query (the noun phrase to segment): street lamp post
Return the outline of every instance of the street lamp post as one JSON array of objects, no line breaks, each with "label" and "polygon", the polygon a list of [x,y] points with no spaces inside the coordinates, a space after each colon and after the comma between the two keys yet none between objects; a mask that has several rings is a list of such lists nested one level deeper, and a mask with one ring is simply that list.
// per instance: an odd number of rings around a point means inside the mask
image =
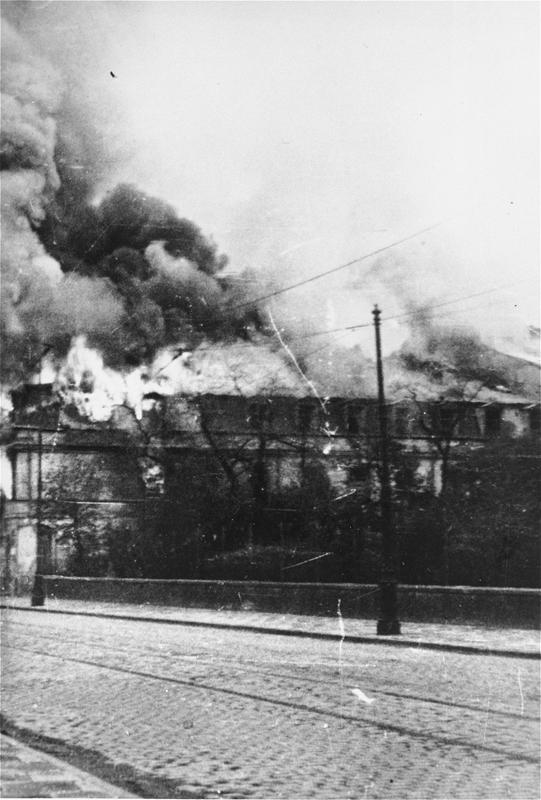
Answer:
[{"label": "street lamp post", "polygon": [[43,445],[41,424],[38,430],[38,455],[36,513],[36,567],[32,592],[31,595],[31,606],[43,606],[45,601],[44,573],[46,573],[47,551],[47,545],[46,538],[43,531],[42,518],[42,451]]},{"label": "street lamp post", "polygon": [[[43,606],[45,602],[45,585],[44,578],[48,564],[48,543],[43,529],[42,512],[43,479],[42,470],[43,438],[42,421],[38,416],[38,451],[37,474],[36,511],[36,567],[31,597],[31,606]],[[42,361],[44,353],[42,352],[39,359],[39,372],[40,402],[41,404],[41,393]],[[40,403],[38,405],[38,415],[40,414]]]},{"label": "street lamp post", "polygon": [[400,623],[398,617],[396,565],[397,567],[397,547],[396,534],[394,526],[389,463],[387,413],[385,401],[383,371],[381,351],[380,318],[381,312],[376,304],[373,311],[375,333],[378,391],[378,410],[380,438],[380,501],[382,545],[382,562],[380,580],[380,617],[377,623],[377,635],[395,635],[400,634]]}]

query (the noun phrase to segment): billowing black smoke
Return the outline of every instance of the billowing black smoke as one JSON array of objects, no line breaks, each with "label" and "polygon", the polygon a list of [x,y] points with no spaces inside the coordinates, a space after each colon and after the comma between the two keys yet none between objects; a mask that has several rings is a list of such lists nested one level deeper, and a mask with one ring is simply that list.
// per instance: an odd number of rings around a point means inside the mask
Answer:
[{"label": "billowing black smoke", "polygon": [[124,313],[112,336],[89,332],[89,343],[98,345],[112,366],[135,365],[152,358],[159,347],[180,343],[193,349],[203,338],[225,339],[239,336],[247,337],[250,325],[259,324],[255,313],[229,313],[228,309],[234,304],[234,291],[222,273],[227,260],[193,222],[179,217],[171,206],[128,185],[121,185],[106,195],[97,207],[73,199],[74,186],[67,169],[66,177],[39,231],[41,242],[59,263],[64,273],[107,282],[122,300]]},{"label": "billowing black smoke", "polygon": [[[226,259],[194,223],[179,216],[172,207],[126,183],[110,189],[122,155],[106,121],[114,116],[88,76],[95,73],[84,60],[99,47],[100,37],[92,36],[92,47],[77,47],[81,18],[70,11],[78,4],[8,2],[3,2],[2,51],[2,135],[0,155],[2,174],[2,218],[1,365],[4,384],[29,378],[45,349],[57,359],[57,375],[76,336],[101,353],[107,365],[119,371],[150,362],[164,345],[196,352],[200,343],[220,344],[213,354],[206,345],[173,384],[175,391],[240,391],[294,391],[291,372],[303,391],[350,396],[374,395],[376,387],[372,345],[340,347],[341,341],[309,337],[325,328],[326,297],[302,296],[297,306],[277,304],[277,320],[282,336],[264,337],[252,334],[274,332],[267,313],[248,303],[249,297],[266,296],[271,289],[296,281],[297,276],[275,275],[274,284],[259,273],[228,278]],[[422,310],[448,296],[448,286],[438,286],[430,261],[444,261],[446,252],[425,248],[422,240],[380,256],[362,275],[358,288],[383,306],[387,315],[400,318],[407,343],[386,367],[389,390],[424,386],[428,395],[440,394],[449,387],[459,390],[469,379],[490,387],[506,385],[478,334],[437,322]],[[252,347],[234,347],[237,339],[254,340]],[[424,281],[414,286],[412,263]],[[69,27],[65,49],[61,40],[66,23]],[[86,4],[106,10],[107,4]]]},{"label": "billowing black smoke", "polygon": [[[159,348],[173,343],[194,349],[203,339],[249,338],[249,332],[260,325],[255,310],[233,309],[239,303],[239,282],[233,287],[222,273],[227,260],[193,222],[179,217],[172,207],[126,184],[108,192],[97,206],[92,199],[109,163],[104,139],[78,106],[73,92],[67,92],[64,75],[35,53],[35,48],[6,20],[2,27],[2,136],[1,147],[3,236],[2,249],[2,369],[4,380],[25,379],[45,347],[60,360],[66,353],[74,336],[84,334],[90,346],[98,347],[111,367],[134,366],[151,359]],[[8,16],[16,16],[13,4],[7,4]]]}]

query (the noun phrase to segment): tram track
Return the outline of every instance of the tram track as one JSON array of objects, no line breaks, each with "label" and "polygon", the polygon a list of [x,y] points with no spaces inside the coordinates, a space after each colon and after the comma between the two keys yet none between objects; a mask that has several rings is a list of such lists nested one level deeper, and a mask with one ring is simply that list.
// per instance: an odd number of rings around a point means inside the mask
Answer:
[{"label": "tram track", "polygon": [[[190,654],[168,647],[166,653],[157,647],[149,647],[119,646],[118,641],[113,645],[109,645],[100,640],[94,643],[76,638],[67,638],[63,635],[62,644],[90,648],[94,647],[113,653],[165,659],[174,659],[178,662],[193,663],[195,658],[198,664],[204,664],[213,669],[217,669],[217,660],[220,667],[231,667],[230,659],[205,658],[198,654]],[[424,704],[441,706],[458,710],[525,721],[538,722],[537,717],[517,712],[494,708],[489,708],[422,695],[391,691],[370,685],[365,687],[371,694]],[[340,687],[343,682],[343,677],[337,678],[330,674],[317,678],[294,671],[293,667],[282,672],[252,666],[243,659],[239,659],[238,668],[257,676],[275,678],[282,680],[292,680],[310,685]],[[39,626],[20,623],[12,620],[9,625],[24,628],[24,631],[18,631],[16,635],[30,637],[34,642],[37,635],[42,640],[57,642],[57,637],[45,634]],[[199,682],[191,680],[187,685],[194,686],[203,686]],[[8,641],[4,646],[10,646]],[[32,635],[27,631],[33,630]],[[87,663],[84,659],[80,663]]]},{"label": "tram track", "polygon": [[[513,761],[537,764],[539,758],[485,743],[481,743],[452,736],[438,734],[421,731],[411,727],[346,713],[301,702],[273,697],[263,694],[240,690],[231,687],[217,686],[211,682],[161,675],[155,672],[106,663],[97,659],[82,658],[49,652],[32,647],[27,647],[7,642],[4,648],[68,663],[79,664],[143,679],[185,687],[194,690],[200,690],[290,709],[296,711],[337,719],[348,723],[394,733],[404,736],[425,741],[435,742],[439,745],[455,746],[472,749],[504,757]],[[486,708],[472,709],[483,719],[486,715]]]}]

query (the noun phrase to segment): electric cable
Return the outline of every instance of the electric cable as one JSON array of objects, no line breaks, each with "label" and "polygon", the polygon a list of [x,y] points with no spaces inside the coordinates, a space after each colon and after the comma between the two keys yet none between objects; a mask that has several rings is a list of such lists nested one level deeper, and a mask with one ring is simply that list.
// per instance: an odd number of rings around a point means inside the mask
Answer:
[{"label": "electric cable", "polygon": [[358,257],[350,261],[309,277],[297,282],[273,291],[265,295],[260,296],[229,307],[228,311],[234,311],[252,305],[259,303],[320,279],[378,255],[388,250],[412,240],[441,226],[444,222],[440,221],[394,242]]}]

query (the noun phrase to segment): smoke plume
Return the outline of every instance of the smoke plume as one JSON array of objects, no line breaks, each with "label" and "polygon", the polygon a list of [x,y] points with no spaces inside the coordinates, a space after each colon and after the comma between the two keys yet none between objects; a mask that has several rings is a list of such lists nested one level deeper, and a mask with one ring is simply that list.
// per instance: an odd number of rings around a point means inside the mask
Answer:
[{"label": "smoke plume", "polygon": [[113,287],[103,283],[97,284],[79,275],[66,280],[60,264],[45,248],[38,235],[60,183],[55,161],[56,127],[55,115],[62,101],[62,83],[59,75],[50,65],[36,57],[15,30],[6,22],[2,27],[2,128],[1,151],[2,181],[2,335],[3,341],[2,370],[4,379],[25,378],[40,351],[47,347],[59,353],[65,352],[72,336],[91,325],[97,331],[106,330],[121,317],[121,304]]},{"label": "smoke plume", "polygon": [[[126,371],[152,361],[159,350],[173,345],[192,350],[205,341],[249,340],[250,332],[261,326],[255,310],[230,310],[239,299],[239,286],[222,274],[227,260],[193,222],[179,217],[172,207],[130,185],[120,185],[105,194],[97,205],[93,198],[107,160],[86,116],[80,113],[59,71],[40,56],[7,20],[2,26],[2,107],[3,125],[1,147],[3,236],[2,249],[2,375],[5,383],[29,378],[45,351],[58,368],[80,361],[81,341],[91,352],[99,351],[105,367]],[[64,361],[72,344],[79,355]]]},{"label": "smoke plume", "polygon": [[[99,399],[97,415],[102,419],[107,405],[127,400],[133,404],[145,391],[239,393],[307,393],[310,386],[322,395],[374,396],[376,388],[371,307],[377,301],[387,314],[407,316],[396,329],[385,323],[384,340],[396,354],[386,364],[390,396],[403,387],[424,387],[428,395],[438,396],[470,379],[494,389],[514,389],[477,330],[443,323],[425,310],[449,293],[444,277],[454,271],[446,248],[425,247],[422,240],[361,266],[356,283],[351,272],[335,274],[321,283],[276,298],[271,309],[287,353],[268,325],[264,303],[249,303],[250,299],[311,276],[315,269],[308,255],[315,250],[333,266],[335,243],[326,241],[324,225],[320,237],[309,239],[311,216],[322,218],[333,199],[315,182],[312,203],[297,197],[303,215],[297,219],[295,202],[281,199],[275,216],[262,217],[252,199],[242,236],[266,243],[266,227],[273,241],[268,253],[254,243],[250,252],[263,258],[268,272],[234,272],[214,242],[193,222],[180,216],[174,207],[127,182],[114,185],[121,153],[106,119],[115,109],[103,109],[97,84],[84,85],[89,48],[76,49],[81,25],[66,33],[69,47],[59,46],[65,4],[47,4],[49,27],[40,25],[36,4],[6,2],[3,9],[2,86],[3,125],[1,147],[3,239],[2,244],[2,374],[5,384],[25,380],[35,374],[44,352],[62,391],[79,393],[77,404],[86,408],[90,394]],[[320,339],[312,335],[360,320],[369,322],[361,333]],[[281,232],[293,228],[299,241],[295,247],[276,248]],[[282,268],[271,266],[277,250],[284,258]],[[284,193],[290,179],[289,167],[284,174]],[[437,277],[433,262],[443,265]],[[78,21],[70,11],[68,25]],[[50,28],[58,31],[47,43]],[[267,205],[274,210],[274,193]],[[82,69],[73,69],[79,57]]]}]

